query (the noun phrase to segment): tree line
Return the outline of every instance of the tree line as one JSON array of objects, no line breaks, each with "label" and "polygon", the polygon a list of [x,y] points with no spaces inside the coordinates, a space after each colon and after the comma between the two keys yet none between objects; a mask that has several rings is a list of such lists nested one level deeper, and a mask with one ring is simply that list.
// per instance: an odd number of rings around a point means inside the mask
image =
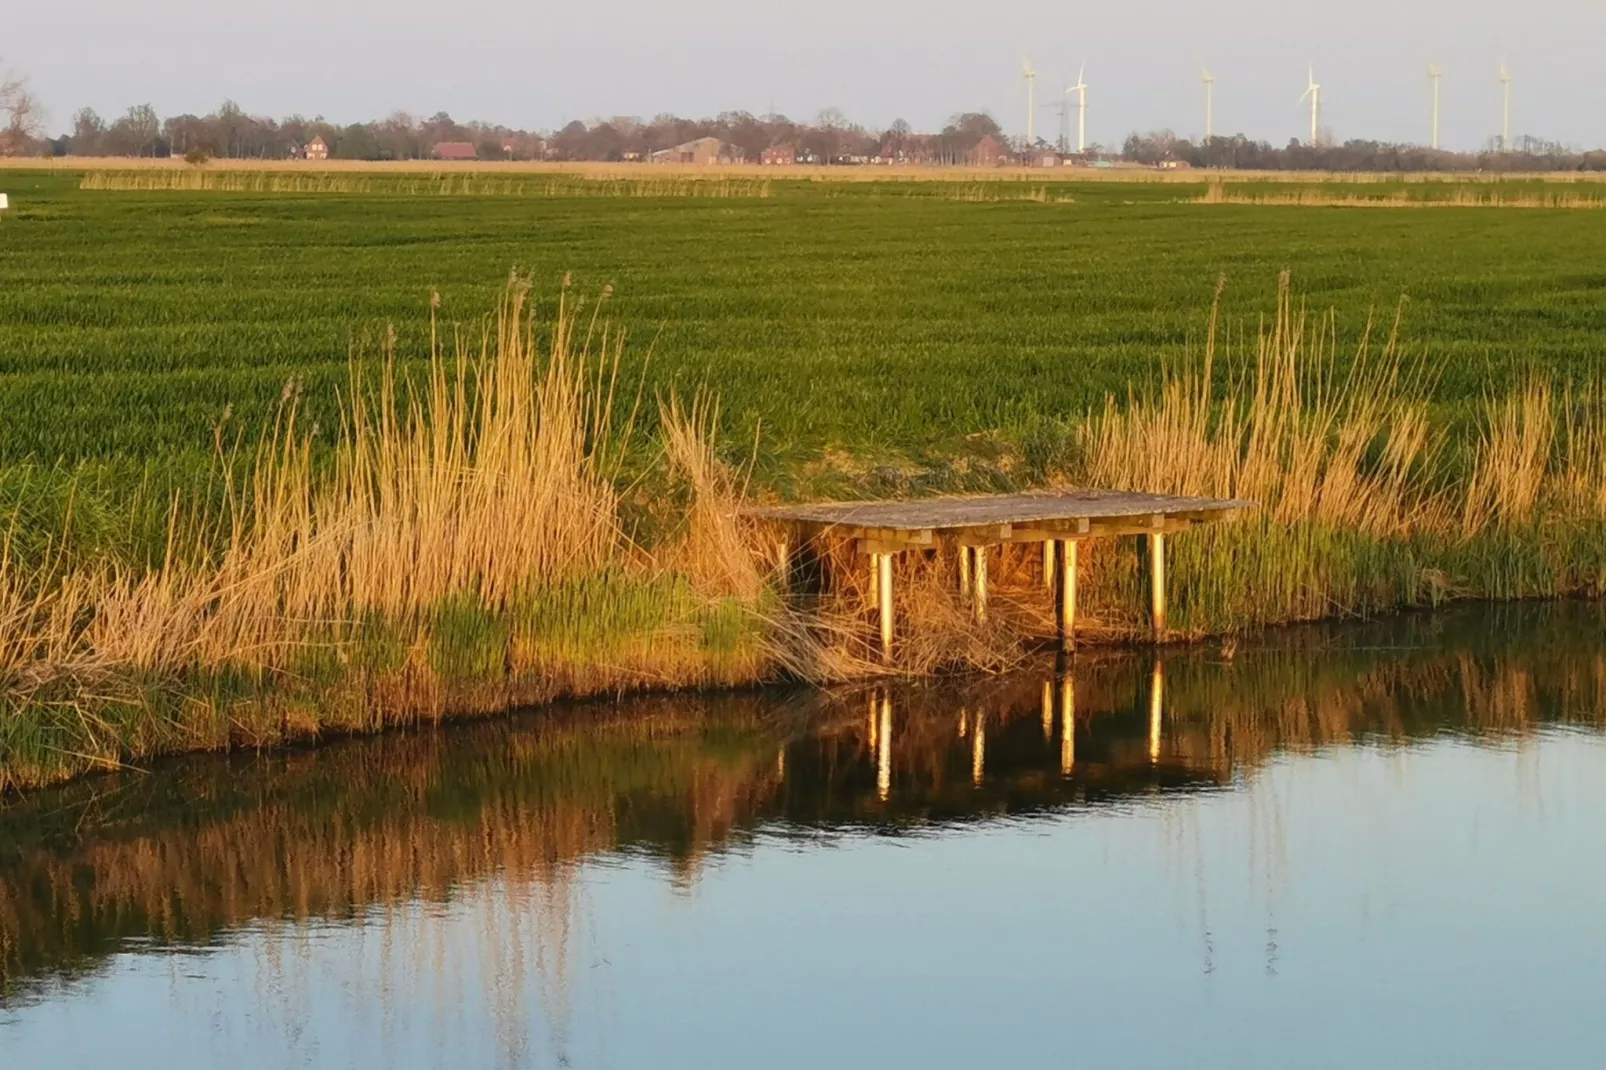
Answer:
[{"label": "tree line", "polygon": [[1606,171],[1606,150],[1581,151],[1530,137],[1514,138],[1509,148],[1493,142],[1478,152],[1453,152],[1416,145],[1359,139],[1336,143],[1303,143],[1296,139],[1281,148],[1240,135],[1191,141],[1166,130],[1128,136],[1119,152],[1122,160],[1155,167],[1178,161],[1191,167],[1278,171],[1383,172],[1478,172]]},{"label": "tree line", "polygon": [[[994,118],[980,111],[957,114],[939,132],[918,132],[900,118],[879,131],[854,123],[837,109],[826,109],[811,121],[736,111],[698,120],[663,114],[648,120],[626,117],[571,122],[556,131],[530,131],[481,122],[459,123],[444,111],[424,119],[399,111],[383,119],[346,125],[295,115],[281,119],[252,115],[230,100],[205,116],[186,114],[162,118],[150,104],[136,105],[110,122],[88,107],[74,114],[69,131],[47,138],[39,104],[24,78],[0,73],[0,154],[102,157],[185,157],[191,159],[285,159],[304,155],[309,144],[321,139],[330,158],[368,161],[428,159],[445,142],[471,143],[482,159],[581,161],[648,160],[654,152],[710,136],[727,144],[730,158],[758,162],[766,151],[780,147],[798,163],[849,164],[879,160],[918,164],[960,164],[971,160],[983,139],[993,138],[1006,156],[1019,163],[1055,151],[1046,141],[1032,146],[1007,138]],[[1282,147],[1238,135],[1194,141],[1165,130],[1130,135],[1118,150],[1093,145],[1080,161],[1069,153],[1069,162],[1120,161],[1134,165],[1255,170],[1307,170],[1360,172],[1606,170],[1606,150],[1579,151],[1529,138],[1477,152],[1457,153],[1412,145],[1363,140],[1309,144],[1295,140]]]}]

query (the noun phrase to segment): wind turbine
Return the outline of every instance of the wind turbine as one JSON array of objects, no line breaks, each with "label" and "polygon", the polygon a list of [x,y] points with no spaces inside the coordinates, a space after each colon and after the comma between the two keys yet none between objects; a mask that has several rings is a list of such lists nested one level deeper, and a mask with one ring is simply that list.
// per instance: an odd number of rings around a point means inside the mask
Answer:
[{"label": "wind turbine", "polygon": [[1213,137],[1213,88],[1216,80],[1209,70],[1201,66],[1201,78],[1205,87],[1206,107],[1206,124],[1205,139],[1207,146]]},{"label": "wind turbine", "polygon": [[1022,59],[1022,76],[1026,83],[1028,100],[1026,138],[1028,151],[1036,145],[1035,127],[1035,84],[1037,73],[1023,52]]},{"label": "wind turbine", "polygon": [[1311,103],[1311,132],[1310,145],[1315,146],[1319,140],[1320,118],[1320,101],[1321,87],[1314,79],[1313,66],[1310,70],[1307,89],[1300,99],[1301,104],[1308,97]]},{"label": "wind turbine", "polygon": [[1086,102],[1087,85],[1085,81],[1085,60],[1080,70],[1077,83],[1067,88],[1066,93],[1075,92],[1079,94],[1078,113],[1078,124],[1077,151],[1079,155],[1084,154],[1086,149]]},{"label": "wind turbine", "polygon": [[1432,84],[1432,111],[1431,148],[1436,151],[1440,148],[1440,85],[1443,71],[1435,65],[1430,63],[1427,68],[1427,74]]},{"label": "wind turbine", "polygon": [[1501,146],[1501,151],[1509,153],[1511,142],[1511,90],[1513,80],[1506,63],[1502,60],[1499,67],[1498,80],[1502,84],[1503,96],[1503,112]]}]

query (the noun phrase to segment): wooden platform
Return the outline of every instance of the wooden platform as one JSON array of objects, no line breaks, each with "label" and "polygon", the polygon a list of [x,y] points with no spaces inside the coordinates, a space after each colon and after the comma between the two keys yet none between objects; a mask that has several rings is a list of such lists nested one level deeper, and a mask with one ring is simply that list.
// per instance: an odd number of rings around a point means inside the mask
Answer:
[{"label": "wooden platform", "polygon": [[1061,538],[1144,533],[1169,526],[1222,520],[1252,506],[1251,502],[1088,489],[1062,492],[812,504],[748,509],[745,515],[816,529],[831,528],[844,537],[922,541],[921,536],[960,535],[980,528],[992,541],[1041,541],[1029,535],[1017,540],[1015,529]]},{"label": "wooden platform", "polygon": [[1086,489],[1073,491],[923,499],[811,504],[745,509],[743,516],[779,523],[793,533],[780,544],[782,575],[788,575],[793,536],[806,540],[824,536],[855,540],[858,551],[871,557],[872,606],[879,611],[882,653],[889,661],[893,652],[893,559],[898,555],[928,551],[942,555],[949,546],[956,548],[962,596],[972,605],[978,620],[986,620],[989,546],[1006,543],[1038,542],[1043,545],[1043,585],[1055,595],[1061,642],[1067,650],[1074,645],[1078,543],[1089,538],[1138,535],[1145,536],[1153,631],[1157,640],[1166,634],[1165,536],[1198,524],[1225,520],[1253,506],[1253,502]]}]

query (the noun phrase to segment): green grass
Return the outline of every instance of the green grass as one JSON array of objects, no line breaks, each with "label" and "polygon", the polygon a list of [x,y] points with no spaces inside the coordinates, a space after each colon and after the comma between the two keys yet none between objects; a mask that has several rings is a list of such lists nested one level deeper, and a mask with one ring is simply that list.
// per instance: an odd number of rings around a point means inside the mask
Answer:
[{"label": "green grass", "polygon": [[951,201],[943,183],[775,183],[769,198],[388,196],[81,191],[77,174],[0,173],[14,206],[0,226],[0,464],[116,461],[122,473],[156,463],[158,478],[203,470],[221,415],[250,430],[266,420],[289,378],[301,380],[315,417],[332,418],[349,347],[394,325],[407,352],[422,354],[430,293],[440,292],[446,319],[469,322],[491,308],[511,267],[532,269],[539,292],[554,293],[567,273],[581,295],[614,286],[610,312],[633,332],[627,375],[643,368],[649,389],[708,384],[718,392],[731,443],[750,443],[761,423],[759,480],[788,492],[825,492],[906,478],[885,472],[849,482],[812,463],[838,449],[873,462],[923,462],[935,486],[985,485],[1019,476],[952,458],[987,452],[980,431],[1030,449],[1054,441],[1056,424],[1152,375],[1198,333],[1218,275],[1228,278],[1224,315],[1250,328],[1275,302],[1275,275],[1286,267],[1313,306],[1335,308],[1347,335],[1408,296],[1404,333],[1442,369],[1435,402],[1453,418],[1533,370],[1565,378],[1597,369],[1606,328],[1606,212],[1445,208],[1429,212],[1186,204],[1204,185],[1054,184],[1075,203]]}]

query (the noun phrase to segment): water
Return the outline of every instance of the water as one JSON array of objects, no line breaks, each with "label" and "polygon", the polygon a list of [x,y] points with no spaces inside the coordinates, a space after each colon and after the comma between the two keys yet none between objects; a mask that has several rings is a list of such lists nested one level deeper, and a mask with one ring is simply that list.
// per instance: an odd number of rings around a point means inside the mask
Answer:
[{"label": "water", "polygon": [[1066,691],[1050,666],[997,681],[648,701],[350,743],[286,755],[197,758],[26,798],[0,814],[0,1066],[162,1067],[971,1067],[1030,1063],[1157,1067],[1526,1067],[1588,1064],[1606,1043],[1606,911],[1606,616],[1591,606],[1480,609],[1360,628],[1284,632],[1230,653],[1214,647],[1149,656],[1082,658],[1070,682],[1073,733],[1065,738]]}]

